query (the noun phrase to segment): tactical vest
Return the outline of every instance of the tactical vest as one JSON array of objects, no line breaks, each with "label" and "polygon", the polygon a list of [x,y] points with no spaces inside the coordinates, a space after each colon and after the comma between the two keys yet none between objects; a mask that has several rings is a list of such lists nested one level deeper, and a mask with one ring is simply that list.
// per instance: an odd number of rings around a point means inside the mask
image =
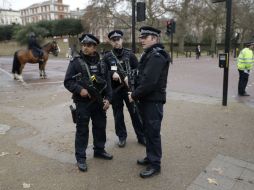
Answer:
[{"label": "tactical vest", "polygon": [[109,60],[110,68],[111,71],[116,71],[120,69],[121,70],[127,72],[129,69],[130,71],[130,63],[129,63],[131,51],[127,49],[123,48],[123,53],[121,54],[123,54],[120,58],[118,57],[114,54],[113,50],[109,52],[107,56],[109,57],[107,59]]},{"label": "tactical vest", "polygon": [[82,59],[79,56],[78,60],[82,68],[83,74],[83,76],[81,76],[86,78],[86,82],[90,81],[93,86],[102,93],[106,88],[107,86],[106,75],[105,64],[100,60],[97,64],[89,65]]},{"label": "tactical vest", "polygon": [[82,68],[84,74],[85,73],[89,73],[91,75],[95,74],[96,75],[102,76],[104,79],[106,76],[106,72],[105,63],[101,62],[103,61],[101,60],[97,63],[92,65],[88,65],[84,60],[79,57],[78,56],[78,60]]}]

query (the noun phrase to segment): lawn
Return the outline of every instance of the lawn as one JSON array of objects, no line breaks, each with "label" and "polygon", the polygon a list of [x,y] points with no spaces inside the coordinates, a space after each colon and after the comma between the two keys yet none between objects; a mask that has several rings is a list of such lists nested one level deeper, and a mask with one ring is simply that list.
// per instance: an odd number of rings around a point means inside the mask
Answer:
[{"label": "lawn", "polygon": [[[9,41],[7,42],[0,42],[0,56],[13,56],[15,52],[16,51],[20,49],[26,49],[26,46],[21,46],[15,41]],[[62,58],[66,57],[66,53],[68,52],[68,48],[69,48],[68,42],[62,38],[58,38],[60,39],[57,39],[58,44],[61,50],[58,56],[58,57]],[[52,40],[53,39],[46,39],[43,45]]]}]

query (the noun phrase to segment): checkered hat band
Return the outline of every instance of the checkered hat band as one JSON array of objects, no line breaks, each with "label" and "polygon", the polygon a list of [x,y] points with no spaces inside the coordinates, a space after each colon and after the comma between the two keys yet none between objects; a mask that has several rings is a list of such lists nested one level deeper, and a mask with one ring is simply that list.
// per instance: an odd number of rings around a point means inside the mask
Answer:
[{"label": "checkered hat band", "polygon": [[97,42],[88,36],[85,36],[81,42],[82,43],[92,43],[97,44]]},{"label": "checkered hat band", "polygon": [[149,35],[147,34],[159,36],[158,33],[148,30],[143,30],[142,28],[141,33],[141,35]]},{"label": "checkered hat band", "polygon": [[110,36],[110,38],[117,37],[122,37],[122,35],[118,33],[115,32],[115,33]]}]

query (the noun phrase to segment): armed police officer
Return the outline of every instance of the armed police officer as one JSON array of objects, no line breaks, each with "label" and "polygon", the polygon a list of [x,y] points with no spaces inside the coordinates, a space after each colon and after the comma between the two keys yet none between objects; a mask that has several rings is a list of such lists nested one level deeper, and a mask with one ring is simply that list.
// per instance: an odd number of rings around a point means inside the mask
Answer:
[{"label": "armed police officer", "polygon": [[40,64],[43,60],[43,52],[42,48],[39,44],[37,40],[36,36],[34,32],[31,32],[29,35],[28,45],[28,49],[33,51],[31,52],[36,56],[34,57],[38,57],[39,61]]},{"label": "armed police officer", "polygon": [[110,101],[112,96],[112,92],[110,84],[110,79],[107,70],[107,68],[101,60],[96,50],[97,45],[99,44],[99,40],[91,34],[84,34],[79,38],[81,45],[81,50],[79,55],[71,60],[68,67],[64,82],[65,87],[74,95],[72,97],[76,106],[76,126],[75,149],[75,154],[77,162],[77,165],[80,171],[87,171],[86,156],[86,149],[88,144],[89,130],[88,126],[91,117],[92,125],[94,152],[94,157],[101,158],[106,160],[110,160],[114,157],[105,151],[106,135],[106,111],[109,107]]},{"label": "armed police officer", "polygon": [[138,76],[137,87],[134,92],[129,94],[129,99],[131,103],[134,100],[139,100],[140,104],[140,111],[143,122],[145,132],[146,140],[146,157],[143,159],[137,161],[137,164],[147,166],[145,170],[141,171],[140,176],[143,178],[149,177],[154,175],[160,173],[161,167],[161,159],[162,155],[161,140],[160,132],[161,128],[161,124],[163,116],[163,106],[166,101],[166,92],[167,80],[170,58],[168,54],[164,49],[163,45],[159,43],[159,39],[161,31],[152,27],[145,26],[140,28],[141,35],[139,36],[144,51],[141,57],[138,69]]},{"label": "armed police officer", "polygon": [[134,72],[138,65],[138,61],[136,57],[129,49],[123,48],[123,32],[120,30],[113,30],[107,35],[113,48],[111,51],[106,53],[104,57],[104,60],[108,66],[110,72],[112,88],[113,90],[112,105],[114,117],[116,134],[119,139],[118,146],[123,148],[126,144],[127,133],[126,126],[124,121],[124,117],[123,108],[125,103],[127,107],[131,118],[132,124],[136,134],[139,144],[145,145],[145,141],[142,123],[139,115],[138,111],[134,109],[133,103],[130,103],[128,97],[128,92],[130,87],[128,82],[130,74]]}]

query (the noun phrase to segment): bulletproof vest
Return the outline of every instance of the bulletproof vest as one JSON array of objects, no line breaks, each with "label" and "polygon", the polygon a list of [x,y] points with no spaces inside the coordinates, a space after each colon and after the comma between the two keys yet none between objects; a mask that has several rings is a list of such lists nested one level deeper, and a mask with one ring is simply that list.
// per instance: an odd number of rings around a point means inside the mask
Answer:
[{"label": "bulletproof vest", "polygon": [[93,85],[97,90],[101,91],[105,89],[107,85],[106,78],[105,64],[100,60],[97,64],[94,64],[88,65],[83,59],[79,58],[79,61],[81,65],[83,72],[83,73],[87,73],[88,76],[82,76],[85,77],[89,81],[90,85]]},{"label": "bulletproof vest", "polygon": [[[84,60],[79,57],[78,58],[79,62],[81,65],[82,69],[84,73],[89,72],[85,70],[87,70],[87,68],[92,76],[94,73],[95,75],[102,76],[104,78],[106,76],[105,63],[101,60],[98,61],[100,62],[93,64],[87,64],[85,60]],[[86,63],[87,67],[85,65]]]},{"label": "bulletproof vest", "polygon": [[121,70],[125,72],[129,71],[130,69],[130,65],[129,61],[130,59],[130,55],[131,51],[127,49],[123,48],[123,51],[121,56],[118,56],[114,54],[113,50],[108,53],[108,59],[110,66],[111,71],[114,71]]}]

